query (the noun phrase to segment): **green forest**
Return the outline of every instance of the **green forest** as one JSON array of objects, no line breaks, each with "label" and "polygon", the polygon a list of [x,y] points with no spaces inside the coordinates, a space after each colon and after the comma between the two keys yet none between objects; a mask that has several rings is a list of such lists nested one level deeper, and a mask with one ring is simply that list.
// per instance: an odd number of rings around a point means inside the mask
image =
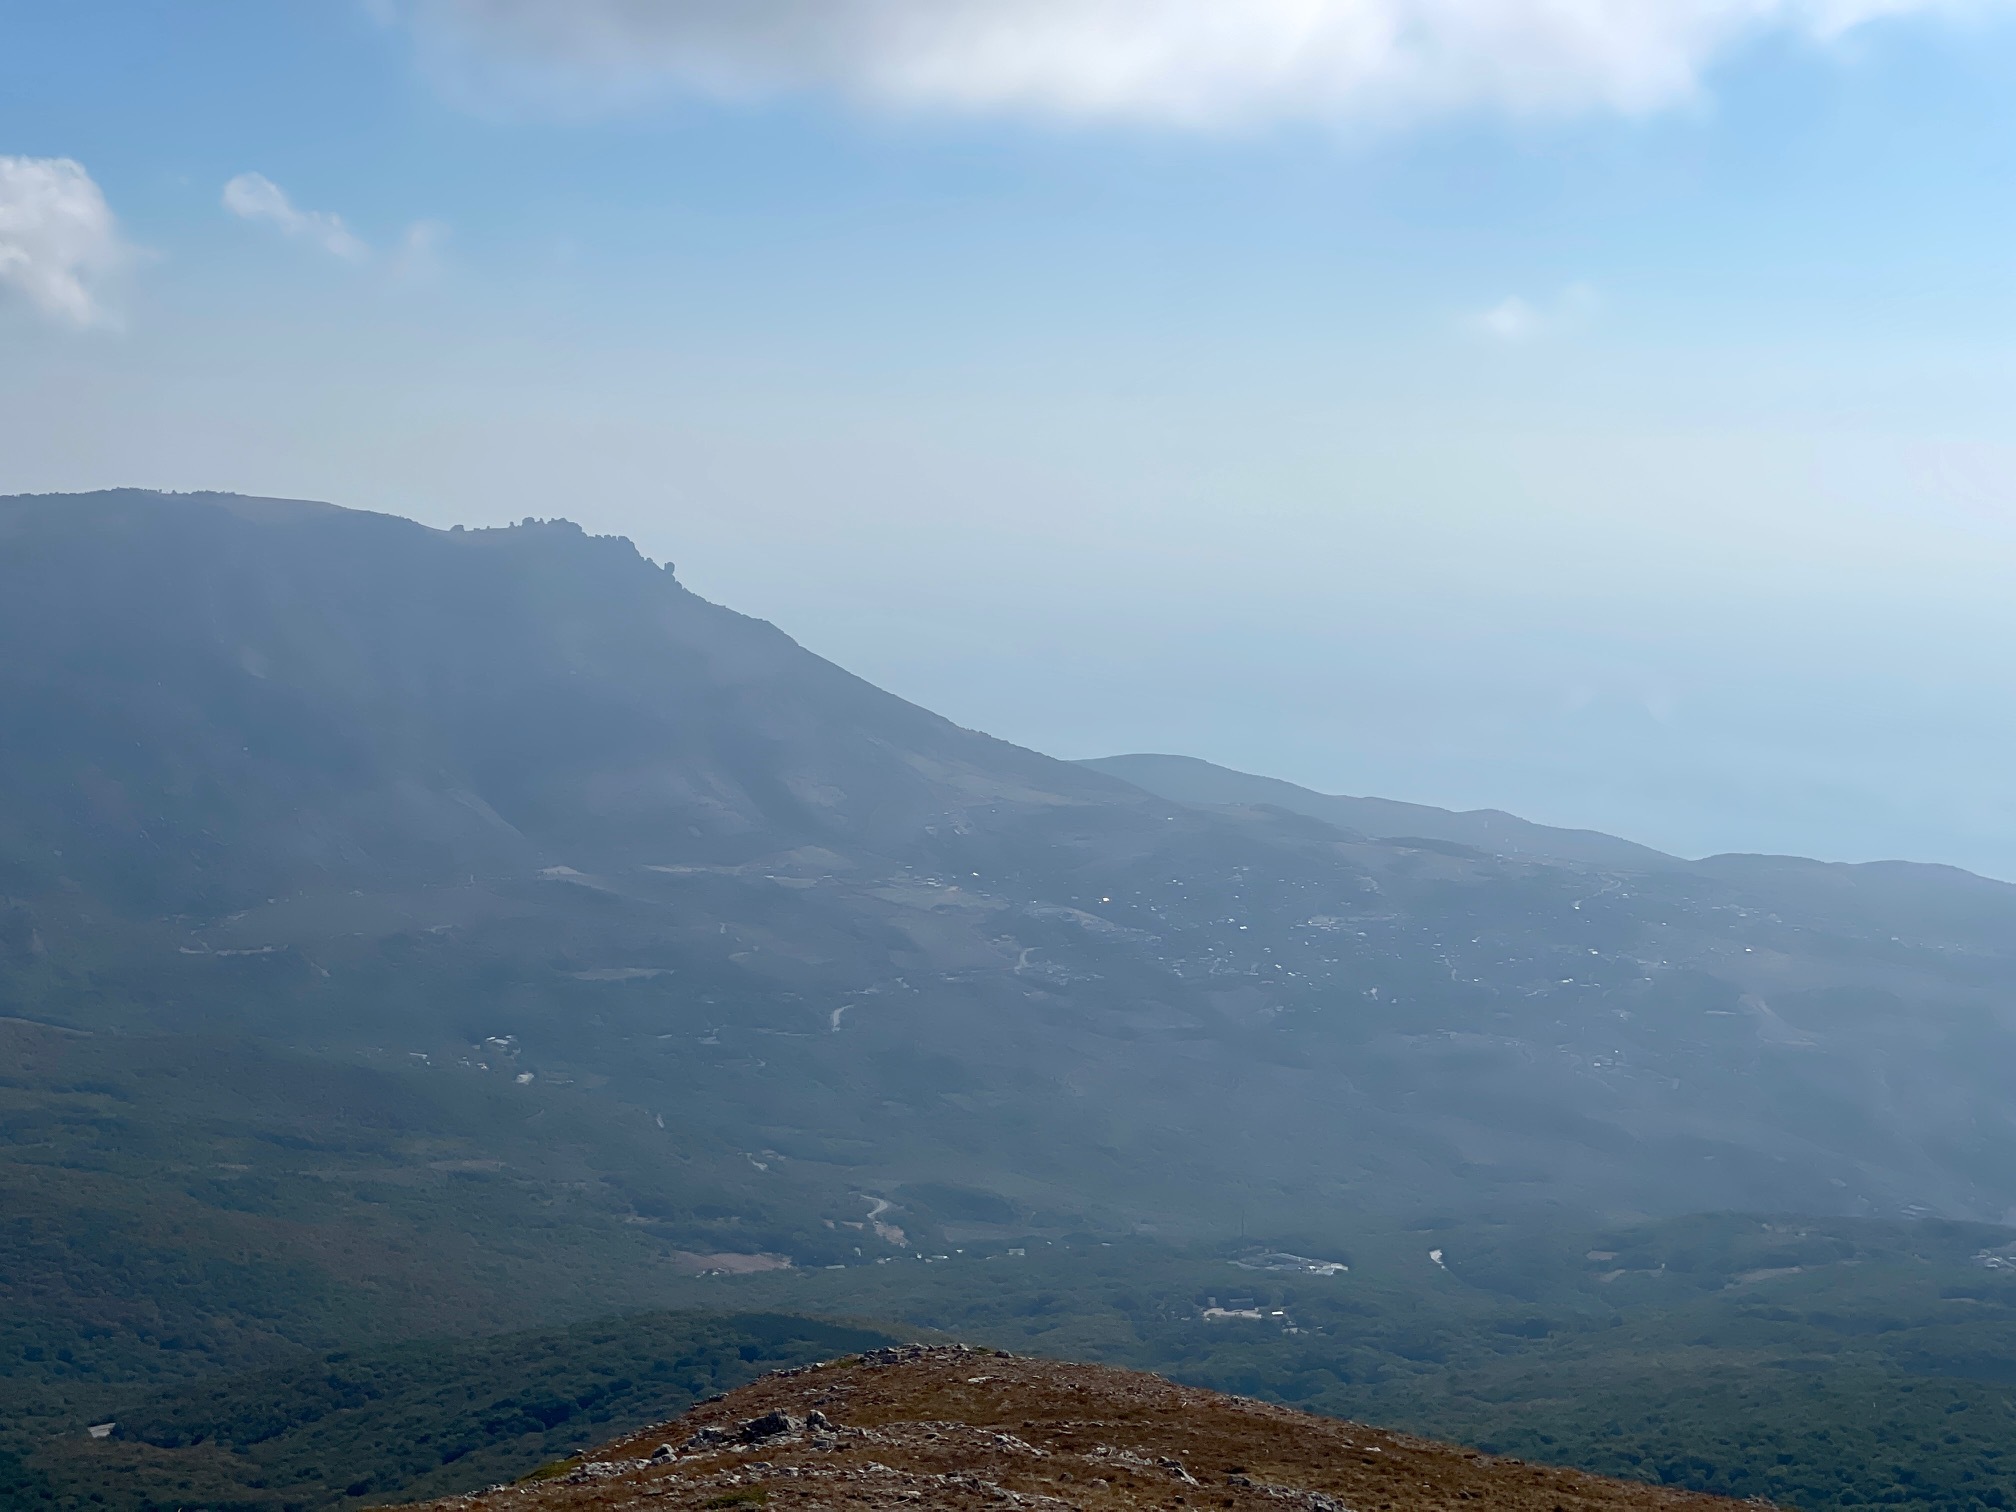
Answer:
[{"label": "green forest", "polygon": [[[1148,1368],[1187,1382],[1476,1445],[1490,1452],[1804,1507],[2003,1508],[2016,1492],[2016,1272],[2001,1264],[2007,1232],[1975,1225],[1828,1220],[1805,1223],[1727,1216],[1605,1230],[1508,1225],[1367,1233],[1334,1276],[1266,1269],[1258,1251],[1209,1254],[1146,1241],[1043,1240],[842,1268],[665,1282],[685,1307],[544,1329],[316,1352],[286,1350],[259,1370],[215,1370],[153,1388],[97,1386],[71,1376],[69,1431],[9,1456],[10,1505],[143,1512],[193,1505],[256,1512],[371,1505],[508,1481],[778,1366],[853,1352],[901,1337],[953,1337],[1001,1348]],[[118,1427],[94,1441],[81,1428],[101,1414]],[[884,1320],[842,1326],[814,1316]]]}]

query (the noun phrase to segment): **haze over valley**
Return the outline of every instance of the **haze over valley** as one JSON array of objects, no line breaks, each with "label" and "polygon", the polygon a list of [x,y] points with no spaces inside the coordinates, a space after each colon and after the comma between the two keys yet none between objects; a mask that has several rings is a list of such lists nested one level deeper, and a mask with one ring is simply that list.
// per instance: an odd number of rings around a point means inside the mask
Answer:
[{"label": "haze over valley", "polygon": [[[813,1275],[765,1306],[913,1267],[1139,1245],[1142,1275],[1250,1253],[1345,1295],[1376,1254],[1412,1287],[1466,1274],[1508,1245],[1561,1250],[1514,1294],[1580,1287],[1605,1308],[1667,1292],[1664,1223],[1696,1213],[1777,1213],[1733,1274],[1804,1276],[1816,1231],[1831,1262],[1906,1245],[1897,1224],[1942,1219],[1943,1263],[1982,1277],[2016,1199],[2016,1140],[2003,1095],[2016,1045],[2006,1008],[2016,888],[1948,868],[1727,855],[1689,862],[1603,835],[1302,790],[1172,757],[1064,763],[950,724],[683,587],[672,570],[563,520],[453,532],[317,503],[127,492],[0,501],[6,853],[12,1275],[37,1307],[18,1317],[17,1409],[30,1424],[162,1380],[425,1329],[522,1327],[681,1299],[701,1277]],[[1298,1336],[1301,1325],[1216,1295],[1184,1310]]]},{"label": "haze over valley", "polygon": [[642,1512],[660,1508],[1538,1512],[2016,1512],[2016,607],[2015,286],[2016,0],[218,0],[198,7],[81,0],[6,9],[0,32],[0,1512]]}]

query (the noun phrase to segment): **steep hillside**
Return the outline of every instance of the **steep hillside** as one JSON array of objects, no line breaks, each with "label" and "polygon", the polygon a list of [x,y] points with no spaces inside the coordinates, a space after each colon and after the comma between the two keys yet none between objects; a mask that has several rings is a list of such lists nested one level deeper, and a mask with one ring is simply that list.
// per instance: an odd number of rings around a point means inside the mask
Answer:
[{"label": "steep hillside", "polygon": [[1169,1383],[1153,1376],[961,1348],[907,1346],[772,1375],[658,1428],[613,1443],[528,1483],[438,1505],[497,1509],[802,1507],[931,1508],[1144,1508],[1192,1504],[1251,1509],[1440,1508],[1471,1504],[1546,1512],[1731,1506],[1697,1494],[1533,1466]]},{"label": "steep hillside", "polygon": [[0,1015],[22,1019],[0,1180],[36,1216],[19,1261],[78,1331],[122,1315],[123,1256],[167,1214],[219,1267],[208,1280],[163,1266],[147,1302],[172,1314],[226,1277],[317,1310],[269,1313],[266,1332],[312,1348],[339,1320],[437,1304],[367,1302],[453,1232],[464,1261],[425,1278],[461,1317],[500,1297],[525,1303],[484,1326],[526,1326],[582,1264],[612,1305],[649,1305],[653,1267],[846,1264],[1077,1233],[1213,1238],[1274,1227],[1342,1243],[1363,1226],[1558,1211],[1665,1214],[1720,1208],[1999,1219],[2015,1205],[2016,889],[1932,868],[1836,868],[1756,857],[1644,867],[1544,860],[1431,838],[1375,839],[1275,805],[1196,808],[959,728],[849,676],[769,627],[700,600],[627,544],[558,524],[453,532],[314,504],[126,493],[0,501],[0,776]]},{"label": "steep hillside", "polygon": [[0,847],[16,890],[65,877],[151,907],[222,912],[306,887],[427,883],[559,862],[734,863],[814,844],[884,853],[980,804],[1061,805],[1125,801],[1119,785],[955,726],[844,673],[765,625],[698,599],[621,539],[591,539],[565,521],[467,533],[303,502],[127,493],[0,500],[0,695],[11,714],[0,734]]}]

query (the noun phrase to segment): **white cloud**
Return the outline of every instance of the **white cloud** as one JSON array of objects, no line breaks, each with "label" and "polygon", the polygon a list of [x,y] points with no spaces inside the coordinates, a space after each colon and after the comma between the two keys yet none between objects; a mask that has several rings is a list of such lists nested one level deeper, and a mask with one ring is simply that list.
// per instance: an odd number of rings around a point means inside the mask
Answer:
[{"label": "white cloud", "polygon": [[233,177],[224,187],[222,201],[225,208],[242,219],[272,223],[288,236],[311,241],[333,255],[353,262],[369,256],[369,248],[349,230],[340,217],[330,212],[305,211],[297,208],[279,186],[258,172],[246,172]]},{"label": "white cloud", "polygon": [[132,254],[119,237],[116,221],[98,185],[80,164],[70,159],[0,156],[0,285],[46,317],[80,327],[113,323],[103,299],[103,286],[129,263]]},{"label": "white cloud", "polygon": [[2009,8],[2013,0],[375,0],[381,10],[414,26],[434,60],[473,87],[593,104],[670,87],[732,97],[803,88],[829,89],[879,104],[1212,126],[1273,118],[1398,119],[1477,109],[1548,115],[1597,110],[1645,113],[1694,96],[1705,70],[1725,51],[1773,31],[1822,42],[1879,18],[1923,12]]},{"label": "white cloud", "polygon": [[1508,297],[1471,318],[1469,324],[1478,334],[1509,344],[1520,344],[1583,325],[1596,315],[1601,301],[1595,290],[1584,284],[1575,284],[1565,289],[1550,301],[1540,305],[1516,295]]}]

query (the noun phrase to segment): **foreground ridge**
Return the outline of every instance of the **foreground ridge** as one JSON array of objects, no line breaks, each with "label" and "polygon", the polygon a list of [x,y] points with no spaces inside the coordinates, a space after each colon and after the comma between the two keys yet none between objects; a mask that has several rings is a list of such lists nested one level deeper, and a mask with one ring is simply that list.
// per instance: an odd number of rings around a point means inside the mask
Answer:
[{"label": "foreground ridge", "polygon": [[504,1512],[582,1508],[1119,1508],[1183,1506],[1349,1512],[1465,1506],[1567,1512],[1599,1508],[1726,1508],[1739,1505],[1711,1496],[1532,1465],[1172,1383],[1157,1376],[956,1346],[912,1345],[779,1372],[697,1407],[675,1422],[626,1437],[509,1486],[429,1504],[439,1512],[476,1507]]}]

